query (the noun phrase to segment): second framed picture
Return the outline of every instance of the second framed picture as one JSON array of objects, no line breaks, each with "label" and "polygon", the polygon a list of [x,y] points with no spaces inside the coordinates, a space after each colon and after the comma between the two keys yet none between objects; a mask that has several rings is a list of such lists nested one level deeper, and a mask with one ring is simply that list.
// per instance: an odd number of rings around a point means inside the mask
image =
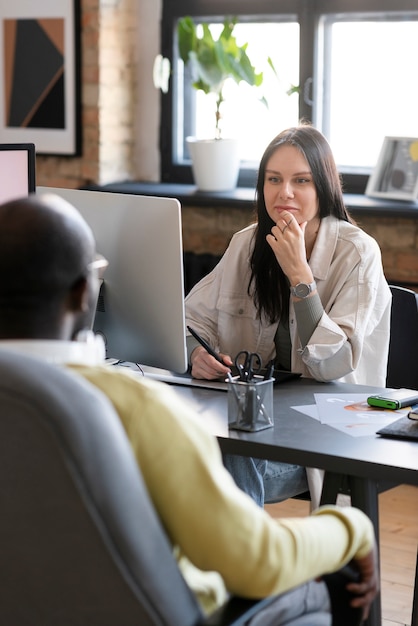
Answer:
[{"label": "second framed picture", "polygon": [[392,137],[386,136],[384,140],[376,166],[368,182],[365,193],[368,196],[382,198],[415,201],[418,197],[418,137]]}]

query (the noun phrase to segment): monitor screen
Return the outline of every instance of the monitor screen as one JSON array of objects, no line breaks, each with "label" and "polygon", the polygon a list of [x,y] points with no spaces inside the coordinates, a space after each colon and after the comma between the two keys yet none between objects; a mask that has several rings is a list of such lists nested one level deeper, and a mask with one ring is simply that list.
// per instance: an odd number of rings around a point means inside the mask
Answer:
[{"label": "monitor screen", "polygon": [[35,191],[35,166],[36,156],[34,144],[27,144],[23,143],[13,144],[0,143],[0,203],[26,196]]},{"label": "monitor screen", "polygon": [[182,373],[187,370],[185,331],[182,234],[180,203],[175,199],[96,191],[73,190],[56,188],[38,187],[37,194],[55,193],[64,198],[77,208],[90,226],[96,239],[97,251],[109,261],[98,302],[93,330],[102,334],[105,340],[107,357]]}]

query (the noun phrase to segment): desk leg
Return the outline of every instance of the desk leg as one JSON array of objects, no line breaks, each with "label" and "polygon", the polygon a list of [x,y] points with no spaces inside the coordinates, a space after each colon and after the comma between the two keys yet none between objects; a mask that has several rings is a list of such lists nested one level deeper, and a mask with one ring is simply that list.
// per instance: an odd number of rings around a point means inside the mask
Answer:
[{"label": "desk leg", "polygon": [[369,479],[353,477],[349,477],[349,482],[351,494],[351,499],[352,505],[360,509],[366,513],[371,520],[374,526],[376,538],[379,538],[379,519],[378,496],[378,486],[377,482]]},{"label": "desk leg", "polygon": [[418,555],[417,553],[417,558],[415,578],[414,588],[413,603],[412,613],[411,626],[418,626],[418,591],[417,587],[418,581]]},{"label": "desk leg", "polygon": [[[338,493],[349,493],[351,496],[351,504],[364,512],[371,520],[374,527],[377,541],[379,537],[378,486],[376,482],[370,479],[339,475],[327,472],[325,475],[324,484],[321,499],[321,504],[335,504]],[[365,626],[381,626],[381,599],[379,594],[372,606],[370,611],[369,618],[365,621]],[[412,626],[418,626],[418,624],[412,622]]]},{"label": "desk leg", "polygon": [[[379,544],[379,521],[378,498],[378,486],[375,480],[353,477],[349,477],[352,505],[360,509],[366,513],[371,520],[374,526],[376,538]],[[380,592],[372,606],[370,612],[369,617],[366,621],[367,626],[380,626],[382,622],[381,609],[381,599]],[[380,561],[380,553],[379,558]]]},{"label": "desk leg", "polygon": [[347,475],[336,474],[329,472],[325,472],[322,492],[321,497],[321,504],[336,504],[338,493],[343,493],[347,494],[350,493],[349,478]]}]

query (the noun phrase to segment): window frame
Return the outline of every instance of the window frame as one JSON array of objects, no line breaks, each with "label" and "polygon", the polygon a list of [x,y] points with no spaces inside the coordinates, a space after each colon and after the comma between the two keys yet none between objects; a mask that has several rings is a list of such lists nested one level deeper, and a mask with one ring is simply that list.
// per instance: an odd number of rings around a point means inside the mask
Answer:
[{"label": "window frame", "polygon": [[[300,69],[299,73],[301,89],[299,97],[299,118],[311,121],[320,128],[320,112],[322,105],[316,106],[317,93],[320,76],[318,72],[320,27],[321,18],[325,15],[343,13],[348,14],[385,13],[398,15],[403,13],[416,12],[416,0],[216,0],[163,0],[161,28],[161,54],[169,59],[174,68],[175,25],[178,19],[186,15],[209,19],[227,15],[240,15],[252,17],[275,16],[282,17],[286,15],[296,16],[300,30]],[[161,94],[160,143],[161,182],[193,184],[191,165],[172,162],[175,134],[172,123],[173,115],[178,102],[177,94],[170,77],[170,88],[166,94]],[[355,172],[345,167],[340,173],[343,181],[344,191],[348,193],[363,194],[371,171]],[[241,168],[238,187],[254,187],[257,173],[255,169]],[[186,102],[186,106],[191,106],[192,99]],[[190,117],[191,108],[185,118]]]}]

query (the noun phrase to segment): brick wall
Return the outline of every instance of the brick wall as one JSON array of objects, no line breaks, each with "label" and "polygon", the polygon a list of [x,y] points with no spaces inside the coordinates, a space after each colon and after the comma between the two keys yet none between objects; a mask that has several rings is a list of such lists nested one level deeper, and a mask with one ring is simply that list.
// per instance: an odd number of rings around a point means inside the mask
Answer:
[{"label": "brick wall", "polygon": [[134,62],[136,18],[135,13],[136,0],[81,0],[81,61],[82,147],[81,157],[37,157],[37,185],[75,188],[94,183],[104,184],[119,179],[133,178],[134,120],[134,110],[136,87]]},{"label": "brick wall", "polygon": [[[418,219],[410,218],[360,217],[356,213],[355,218],[359,226],[376,239],[381,248],[383,264],[386,276],[389,282],[411,285],[418,290]],[[193,252],[200,254],[211,253],[215,255],[221,255],[227,246],[233,233],[251,223],[253,217],[248,209],[230,208],[184,207],[182,208],[183,230],[183,244],[185,252]]]},{"label": "brick wall", "polygon": [[360,218],[356,216],[357,224],[377,240],[381,248],[384,270],[389,282],[409,284],[418,288],[418,218],[404,218],[368,217]]},{"label": "brick wall", "polygon": [[[152,85],[152,61],[158,50],[158,24],[161,0],[89,0],[81,0],[82,118],[83,134],[82,153],[81,157],[37,157],[37,185],[75,188],[92,184],[100,184],[127,179],[158,180],[158,96]],[[385,271],[390,281],[418,284],[418,219],[370,217],[360,218],[355,215],[361,226],[375,238],[381,246]],[[184,247],[186,251],[219,255],[223,253],[233,233],[251,222],[252,217],[247,208],[206,208],[183,207]]]}]

